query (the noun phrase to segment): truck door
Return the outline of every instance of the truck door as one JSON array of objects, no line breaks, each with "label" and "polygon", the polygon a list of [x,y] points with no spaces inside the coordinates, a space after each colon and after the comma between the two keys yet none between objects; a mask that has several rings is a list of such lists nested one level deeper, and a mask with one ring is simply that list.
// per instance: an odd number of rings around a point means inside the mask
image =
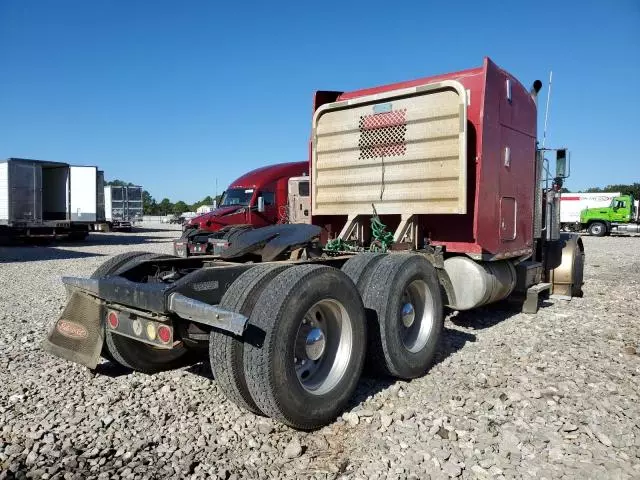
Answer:
[{"label": "truck door", "polygon": [[629,222],[631,218],[631,210],[630,203],[628,197],[620,197],[614,199],[613,204],[613,211],[611,216],[612,221],[617,222]]},{"label": "truck door", "polygon": [[89,166],[70,166],[70,185],[71,221],[80,222],[96,222],[97,218],[97,198],[98,187],[97,168]]},{"label": "truck door", "polygon": [[289,186],[288,213],[289,223],[310,223],[311,219],[310,210],[309,181],[308,177],[302,178],[291,178],[289,181]]},{"label": "truck door", "polygon": [[[275,189],[275,185],[268,185],[268,186],[261,188],[258,192],[255,206],[251,208],[251,224],[256,228],[275,224],[277,220],[277,211]],[[264,205],[265,209],[264,212],[257,212],[257,200],[260,196],[264,199]]]},{"label": "truck door", "polygon": [[111,186],[111,205],[112,221],[121,221],[125,220],[126,210],[126,201],[124,187],[120,186]]}]

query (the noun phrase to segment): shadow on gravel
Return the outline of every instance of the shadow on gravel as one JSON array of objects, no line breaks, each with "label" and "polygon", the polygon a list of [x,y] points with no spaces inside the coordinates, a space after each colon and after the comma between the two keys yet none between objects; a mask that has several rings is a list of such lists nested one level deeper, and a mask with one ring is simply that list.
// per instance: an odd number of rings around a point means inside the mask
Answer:
[{"label": "shadow on gravel", "polygon": [[162,227],[156,228],[134,227],[131,231],[121,230],[113,230],[108,232],[102,231],[91,231],[90,235],[100,236],[119,235],[131,235],[145,233],[175,232],[178,238],[182,233],[182,229],[176,228],[172,228]]},{"label": "shadow on gravel", "polygon": [[49,260],[60,260],[73,259],[104,256],[104,255],[96,253],[81,252],[62,249],[54,247],[38,246],[21,246],[19,247],[0,247],[0,264],[12,262],[25,262]]},{"label": "shadow on gravel", "polygon": [[[452,313],[449,319],[454,325],[475,330],[481,330],[492,327],[512,317],[521,313],[522,303],[509,304],[506,302],[501,302],[496,304],[467,311],[456,311]],[[539,309],[548,308],[554,304],[547,299],[539,301]]]},{"label": "shadow on gravel", "polygon": [[[381,376],[372,370],[369,365],[365,362],[365,369],[359,383],[355,393],[349,403],[348,409],[352,408],[366,401],[368,397],[372,396],[393,386],[398,380],[392,377]],[[449,356],[463,348],[467,342],[475,342],[476,336],[472,334],[444,327],[439,347],[434,359],[432,367],[440,363]],[[428,371],[425,375],[429,375]]]},{"label": "shadow on gravel", "polygon": [[115,362],[109,361],[105,361],[105,362],[98,364],[94,372],[97,374],[106,376],[111,378],[115,378],[133,373],[131,372],[133,371]]},{"label": "shadow on gravel", "polygon": [[190,373],[199,376],[208,380],[214,380],[214,379],[208,359],[203,361],[200,361],[189,366],[185,370]]},{"label": "shadow on gravel", "polygon": [[[84,242],[65,242],[64,245],[69,246],[98,245],[134,245],[147,243],[156,240],[171,240],[166,237],[160,236],[138,235],[134,235],[130,233],[91,233]],[[176,238],[180,236],[177,234]]]},{"label": "shadow on gravel", "polygon": [[445,360],[449,356],[462,349],[468,343],[472,343],[476,341],[476,336],[470,333],[444,327],[439,348],[434,359],[434,366]]},{"label": "shadow on gravel", "polygon": [[154,228],[134,227],[134,228],[131,233],[144,233],[163,232],[167,232],[171,231],[176,232],[176,236],[178,237],[182,234],[182,229],[180,228],[174,228],[162,227]]},{"label": "shadow on gravel", "polygon": [[455,311],[449,319],[454,325],[475,330],[481,330],[492,327],[519,313],[513,310],[497,310],[494,308],[479,308],[468,311]]}]

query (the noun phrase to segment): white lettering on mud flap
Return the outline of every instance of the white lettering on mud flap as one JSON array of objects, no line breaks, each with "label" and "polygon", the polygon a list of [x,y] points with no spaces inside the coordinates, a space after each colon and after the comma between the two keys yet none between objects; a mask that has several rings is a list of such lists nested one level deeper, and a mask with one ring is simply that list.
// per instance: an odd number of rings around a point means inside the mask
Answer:
[{"label": "white lettering on mud flap", "polygon": [[56,325],[56,330],[61,334],[69,338],[76,339],[86,339],[88,336],[88,331],[84,326],[74,322],[63,319],[59,319]]}]

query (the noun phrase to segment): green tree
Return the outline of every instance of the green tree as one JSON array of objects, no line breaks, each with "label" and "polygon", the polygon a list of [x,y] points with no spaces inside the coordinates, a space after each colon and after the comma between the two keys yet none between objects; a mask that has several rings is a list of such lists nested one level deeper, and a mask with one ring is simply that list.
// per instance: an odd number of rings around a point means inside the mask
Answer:
[{"label": "green tree", "polygon": [[145,215],[157,215],[156,210],[157,212],[157,204],[156,200],[152,197],[148,191],[143,190],[142,196],[143,200],[143,211]]},{"label": "green tree", "polygon": [[173,203],[167,198],[165,198],[161,200],[161,201],[158,205],[159,210],[159,214],[164,215],[166,215],[173,211],[173,207],[174,207]]},{"label": "green tree", "polygon": [[213,201],[212,197],[208,195],[203,199],[191,205],[190,209],[192,210],[190,211],[196,211],[200,206],[205,205],[213,205]]},{"label": "green tree", "polygon": [[620,184],[608,185],[605,190],[608,191],[619,191],[623,195],[632,195],[636,199],[640,198],[640,183],[636,183],[630,184]]},{"label": "green tree", "polygon": [[105,182],[105,185],[110,186],[134,186],[136,185],[130,182],[127,182],[117,179],[114,180]]},{"label": "green tree", "polygon": [[189,206],[183,201],[179,201],[174,204],[173,209],[173,213],[180,215],[181,214],[185,212],[189,211]]},{"label": "green tree", "polygon": [[592,187],[585,190],[589,193],[608,192],[619,192],[623,195],[632,195],[636,199],[640,198],[640,183],[636,182],[632,184],[616,184],[608,185],[603,188],[597,187]]}]

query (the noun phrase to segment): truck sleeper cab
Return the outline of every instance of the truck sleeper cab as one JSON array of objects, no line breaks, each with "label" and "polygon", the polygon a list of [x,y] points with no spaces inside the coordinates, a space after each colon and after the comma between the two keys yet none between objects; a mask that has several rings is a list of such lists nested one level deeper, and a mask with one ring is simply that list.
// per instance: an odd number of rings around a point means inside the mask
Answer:
[{"label": "truck sleeper cab", "polygon": [[536,313],[539,293],[548,291],[568,297],[581,295],[584,252],[579,236],[559,232],[559,184],[565,175],[560,167],[552,185],[543,176],[543,152],[535,150],[535,97],[542,85],[536,82],[531,94],[514,78],[486,59],[481,68],[350,93],[324,92],[316,93],[310,159],[311,224],[277,224],[240,233],[219,255],[172,258],[133,251],[114,258],[98,269],[90,279],[63,278],[71,297],[45,342],[45,350],[95,369],[103,347],[117,363],[147,373],[180,365],[194,348],[207,347],[215,380],[229,399],[247,411],[267,415],[294,428],[308,430],[325,425],[342,412],[354,392],[365,361],[382,374],[408,380],[426,374],[432,363],[443,328],[443,306],[464,310],[518,296],[523,312]]},{"label": "truck sleeper cab", "polygon": [[[301,177],[308,174],[308,161],[279,164],[258,168],[236,179],[223,194],[219,207],[210,212],[195,217],[186,224],[181,238],[174,240],[174,254],[183,257],[195,255],[216,254],[228,246],[228,241],[244,230],[289,222],[289,182],[291,178]],[[296,212],[296,218],[301,221],[300,212]],[[306,219],[310,217],[307,209]],[[307,176],[305,182],[310,181]]]}]

